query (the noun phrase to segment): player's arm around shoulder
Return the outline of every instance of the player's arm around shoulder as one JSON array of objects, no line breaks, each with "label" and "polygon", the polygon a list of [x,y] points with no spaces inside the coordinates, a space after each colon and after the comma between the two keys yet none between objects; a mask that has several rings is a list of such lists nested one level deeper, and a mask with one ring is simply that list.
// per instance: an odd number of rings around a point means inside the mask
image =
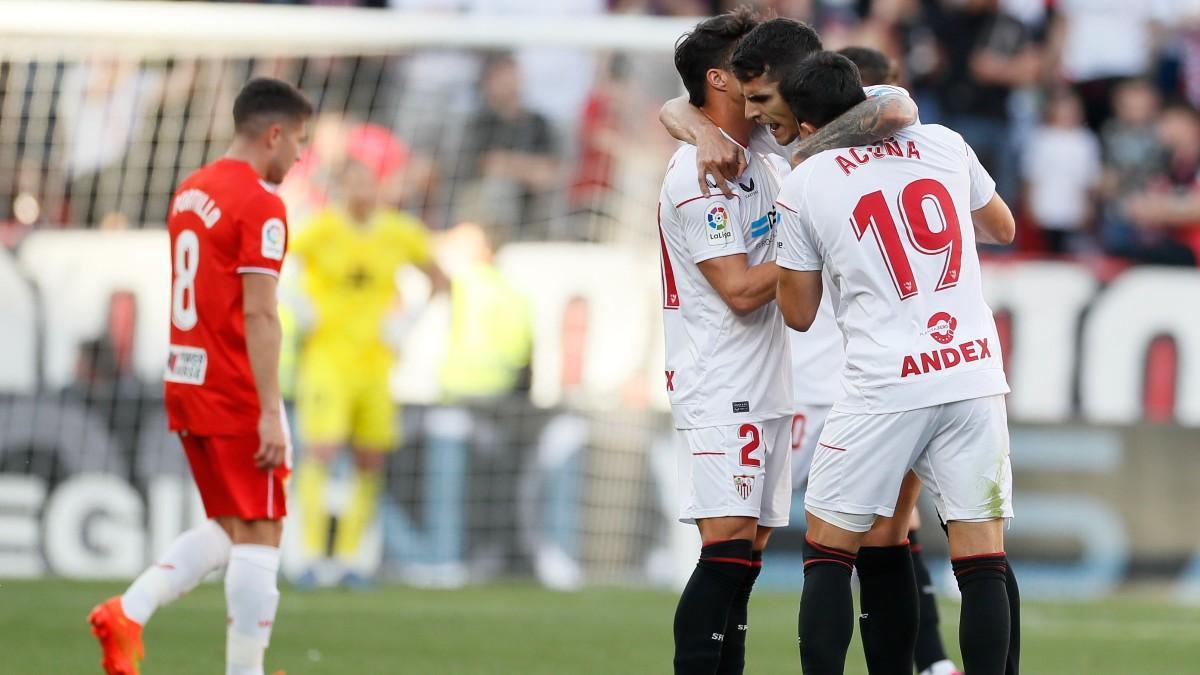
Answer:
[{"label": "player's arm around shoulder", "polygon": [[792,157],[792,165],[798,165],[809,158],[827,150],[868,145],[882,140],[918,122],[918,110],[916,104],[908,95],[897,88],[892,88],[897,90],[870,96],[807,138],[798,143]]},{"label": "player's arm around shoulder", "polygon": [[[733,193],[729,183],[742,174],[747,167],[747,161],[742,148],[723,134],[716,125],[685,97],[681,96],[666,102],[660,110],[659,121],[673,138],[696,147],[697,183],[702,195],[709,196],[711,188],[716,187],[727,197],[732,197]],[[706,177],[712,177],[715,185],[709,183]]]}]

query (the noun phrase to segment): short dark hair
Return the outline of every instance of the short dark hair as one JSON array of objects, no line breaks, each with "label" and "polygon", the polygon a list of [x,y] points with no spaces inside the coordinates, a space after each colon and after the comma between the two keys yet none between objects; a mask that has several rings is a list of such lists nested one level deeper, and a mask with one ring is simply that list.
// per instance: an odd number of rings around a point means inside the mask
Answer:
[{"label": "short dark hair", "polygon": [[255,135],[263,130],[263,122],[272,118],[283,117],[293,121],[304,120],[313,114],[313,107],[304,94],[291,84],[274,78],[259,77],[250,80],[237,95],[233,108],[235,132],[244,135]]},{"label": "short dark hair", "polygon": [[689,95],[690,102],[697,107],[705,105],[707,72],[711,69],[728,69],[730,58],[739,41],[759,23],[759,16],[750,8],[744,5],[734,10],[702,21],[690,32],[683,35],[675,46],[674,58],[675,66]]},{"label": "short dark hair", "polygon": [[779,87],[781,96],[789,106],[799,122],[807,122],[817,127],[823,126],[864,100],[865,96],[857,67],[848,58],[834,52],[818,52],[805,59],[800,65],[786,75]]},{"label": "short dark hair", "polygon": [[894,78],[894,69],[891,61],[883,52],[870,48],[853,46],[840,49],[837,53],[846,57],[854,63],[858,68],[863,85],[870,86],[890,83]]},{"label": "short dark hair", "polygon": [[786,18],[777,18],[762,23],[747,34],[734,52],[731,63],[734,74],[740,81],[750,81],[766,73],[772,80],[781,81],[786,73],[812,54],[822,50],[821,39],[815,30],[806,23]]}]

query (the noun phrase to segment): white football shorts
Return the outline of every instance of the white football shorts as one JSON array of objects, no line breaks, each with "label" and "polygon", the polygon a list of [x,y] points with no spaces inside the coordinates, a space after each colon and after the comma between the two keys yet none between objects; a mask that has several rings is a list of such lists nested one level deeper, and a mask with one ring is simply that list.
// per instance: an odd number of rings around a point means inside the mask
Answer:
[{"label": "white football shorts", "polygon": [[847,514],[893,516],[902,480],[909,469],[915,470],[944,521],[1007,518],[1013,517],[1009,436],[1004,396],[998,395],[949,403],[903,412],[883,414],[849,414],[836,411],[830,412],[813,458],[805,500],[806,506]]},{"label": "white football shorts", "polygon": [[827,417],[831,409],[831,405],[818,405],[796,404],[792,420],[792,479],[793,491],[802,491],[806,487],[813,457]]},{"label": "white football shorts", "polygon": [[791,479],[791,417],[781,417],[768,420],[730,425],[681,430],[684,442],[678,444],[681,485],[686,492],[680,508],[679,521],[693,524],[697,519],[732,516],[757,517],[761,526],[782,527],[788,524],[792,498]]}]

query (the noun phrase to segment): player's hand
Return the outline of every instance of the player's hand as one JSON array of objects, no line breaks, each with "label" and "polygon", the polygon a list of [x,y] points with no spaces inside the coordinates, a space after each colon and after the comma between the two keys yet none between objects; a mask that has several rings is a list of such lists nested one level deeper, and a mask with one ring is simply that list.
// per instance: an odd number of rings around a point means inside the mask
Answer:
[{"label": "player's hand", "polygon": [[[728,183],[737,179],[747,167],[746,158],[742,148],[721,133],[718,128],[714,127],[709,131],[697,138],[697,165],[701,192],[705,197],[710,196],[710,189],[717,186],[728,199],[734,196]],[[708,181],[709,176],[716,182],[715,186]]]},{"label": "player's hand", "polygon": [[262,412],[258,425],[259,447],[254,457],[255,464],[260,469],[269,469],[283,465],[286,459],[287,442],[283,427],[283,421],[279,410]]}]

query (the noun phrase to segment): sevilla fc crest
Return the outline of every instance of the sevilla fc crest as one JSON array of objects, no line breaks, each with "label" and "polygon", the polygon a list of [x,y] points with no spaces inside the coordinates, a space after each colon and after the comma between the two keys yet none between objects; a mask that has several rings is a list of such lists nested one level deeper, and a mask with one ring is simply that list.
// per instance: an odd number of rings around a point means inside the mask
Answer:
[{"label": "sevilla fc crest", "polygon": [[733,475],[734,487],[743,500],[747,500],[751,496],[754,483],[754,475]]}]

